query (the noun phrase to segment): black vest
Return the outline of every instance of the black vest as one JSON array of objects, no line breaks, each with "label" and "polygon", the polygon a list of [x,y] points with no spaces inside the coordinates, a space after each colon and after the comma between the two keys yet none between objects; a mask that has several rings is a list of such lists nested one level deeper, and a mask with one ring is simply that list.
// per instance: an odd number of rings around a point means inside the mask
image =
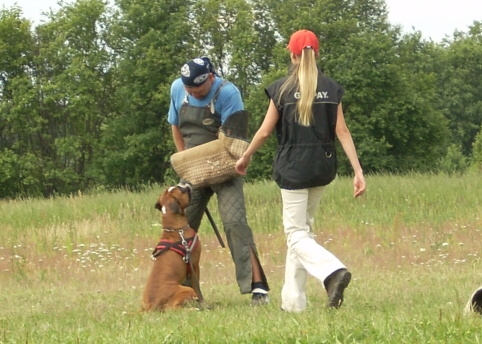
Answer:
[{"label": "black vest", "polygon": [[273,178],[280,187],[286,189],[300,189],[328,185],[336,177],[336,153],[335,146],[337,110],[344,92],[343,88],[333,80],[319,73],[317,89],[313,106],[313,122],[308,128],[297,123],[296,116],[297,95],[294,91],[285,93],[279,99],[280,89],[287,78],[283,78],[266,87],[266,92],[276,105],[280,116],[276,128],[276,132],[278,144],[273,166]]}]

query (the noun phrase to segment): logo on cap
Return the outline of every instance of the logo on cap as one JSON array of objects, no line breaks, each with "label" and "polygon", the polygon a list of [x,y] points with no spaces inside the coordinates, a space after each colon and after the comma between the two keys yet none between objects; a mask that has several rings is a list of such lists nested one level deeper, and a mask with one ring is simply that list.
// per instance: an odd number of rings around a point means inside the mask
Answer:
[{"label": "logo on cap", "polygon": [[181,75],[187,78],[191,77],[190,76],[190,71],[189,66],[188,64],[184,64],[181,69]]}]

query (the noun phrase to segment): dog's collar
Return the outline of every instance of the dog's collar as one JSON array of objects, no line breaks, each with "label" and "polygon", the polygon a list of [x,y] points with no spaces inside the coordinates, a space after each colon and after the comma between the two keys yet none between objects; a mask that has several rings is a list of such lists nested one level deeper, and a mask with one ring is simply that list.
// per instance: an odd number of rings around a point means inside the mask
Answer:
[{"label": "dog's collar", "polygon": [[186,226],[179,228],[173,229],[167,228],[163,228],[164,231],[171,232],[178,231],[182,231],[190,227],[188,223]]}]

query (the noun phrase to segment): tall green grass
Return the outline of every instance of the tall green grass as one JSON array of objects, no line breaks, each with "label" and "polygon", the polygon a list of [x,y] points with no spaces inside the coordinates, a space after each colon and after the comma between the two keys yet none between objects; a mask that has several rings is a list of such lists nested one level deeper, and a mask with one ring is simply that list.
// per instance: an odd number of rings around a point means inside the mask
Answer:
[{"label": "tall green grass", "polygon": [[[452,176],[415,174],[407,176],[367,176],[368,190],[362,198],[353,199],[351,178],[339,178],[327,188],[316,217],[317,240],[341,259],[353,273],[353,280],[346,292],[343,307],[336,311],[325,309],[326,296],[321,285],[311,277],[308,282],[308,310],[300,315],[280,311],[280,299],[286,246],[282,228],[280,191],[273,182],[245,184],[248,219],[254,232],[259,252],[272,289],[269,306],[254,308],[249,306],[250,295],[240,295],[234,277],[234,269],[229,250],[220,246],[208,222],[203,221],[200,231],[203,248],[201,260],[201,285],[208,308],[203,310],[184,309],[170,312],[146,314],[139,312],[142,291],[152,263],[149,256],[161,233],[159,212],[153,206],[164,186],[147,187],[141,192],[105,192],[48,199],[29,199],[0,202],[0,343],[355,343],[480,343],[482,339],[482,316],[464,316],[463,309],[473,291],[482,284],[481,240],[482,232],[482,179],[477,175]],[[214,197],[208,206],[222,232],[216,201]]]}]

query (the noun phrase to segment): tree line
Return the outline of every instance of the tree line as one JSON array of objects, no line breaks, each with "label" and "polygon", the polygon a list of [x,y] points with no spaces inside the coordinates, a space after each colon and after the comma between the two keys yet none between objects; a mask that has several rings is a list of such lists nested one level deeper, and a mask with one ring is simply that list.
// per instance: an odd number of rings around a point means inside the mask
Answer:
[{"label": "tree line", "polygon": [[[286,45],[291,33],[304,27],[320,35],[320,70],[337,80],[346,90],[343,105],[347,122],[352,132],[365,173],[447,172],[462,173],[468,169],[482,169],[482,22],[474,21],[467,31],[456,31],[441,42],[426,41],[418,31],[406,34],[388,21],[386,3],[382,0],[205,0],[194,1],[160,0],[79,0],[71,4],[60,3],[60,9],[46,14],[44,20],[37,25],[24,18],[21,9],[16,6],[0,9],[0,198],[49,196],[96,189],[135,188],[152,183],[163,183],[177,179],[168,162],[174,148],[167,119],[170,83],[179,76],[181,64],[196,56],[210,56],[219,74],[237,85],[251,114],[250,131],[252,136],[263,119],[268,103],[264,87],[287,72],[289,61]],[[248,181],[270,179],[272,156],[276,142],[272,137],[255,157],[247,177]],[[350,173],[348,161],[340,153],[339,174]]]}]

